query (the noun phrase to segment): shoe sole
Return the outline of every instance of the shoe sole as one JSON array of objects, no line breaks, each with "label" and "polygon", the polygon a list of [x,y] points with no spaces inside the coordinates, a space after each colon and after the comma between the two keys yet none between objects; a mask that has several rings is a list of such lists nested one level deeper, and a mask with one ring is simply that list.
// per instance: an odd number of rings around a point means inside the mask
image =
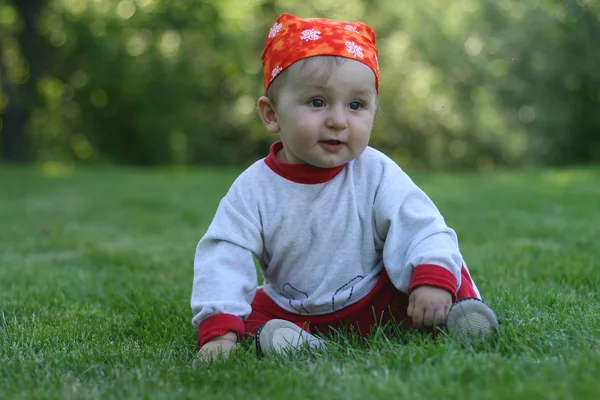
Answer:
[{"label": "shoe sole", "polygon": [[257,353],[259,356],[272,354],[274,353],[297,352],[304,348],[321,349],[325,349],[326,347],[323,341],[305,331],[295,324],[285,320],[271,320],[258,329],[255,336]]},{"label": "shoe sole", "polygon": [[475,298],[467,298],[454,303],[448,314],[447,325],[448,331],[456,336],[462,343],[472,343],[477,340],[488,336],[494,332],[498,326],[499,322],[493,310],[482,301]]}]

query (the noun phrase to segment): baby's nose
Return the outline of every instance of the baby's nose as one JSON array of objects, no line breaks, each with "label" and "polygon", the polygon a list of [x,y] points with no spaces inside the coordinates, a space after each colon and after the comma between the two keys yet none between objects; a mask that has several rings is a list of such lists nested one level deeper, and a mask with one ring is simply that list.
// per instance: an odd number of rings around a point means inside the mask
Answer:
[{"label": "baby's nose", "polygon": [[345,108],[341,105],[334,105],[330,107],[328,116],[326,122],[326,126],[331,129],[345,129],[347,126],[347,117]]}]

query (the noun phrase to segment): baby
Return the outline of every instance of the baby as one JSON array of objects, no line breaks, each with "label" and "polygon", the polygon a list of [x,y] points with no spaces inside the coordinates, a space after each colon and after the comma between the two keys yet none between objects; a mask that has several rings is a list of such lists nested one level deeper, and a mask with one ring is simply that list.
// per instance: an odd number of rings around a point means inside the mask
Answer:
[{"label": "baby", "polygon": [[[447,327],[463,339],[491,334],[499,324],[494,312],[483,302],[460,253],[455,232],[447,226],[435,205],[390,158],[368,145],[378,107],[379,69],[374,30],[365,24],[313,18],[305,19],[283,13],[269,30],[263,54],[265,96],[258,98],[258,111],[267,130],[280,136],[266,157],[254,163],[238,177],[220,203],[210,227],[197,246],[191,303],[201,356],[225,355],[236,350],[238,337],[255,334],[258,352],[265,354],[294,350],[304,346],[325,348],[324,342],[312,333],[345,327],[366,335],[374,325],[392,321],[416,327]],[[258,259],[265,284],[260,288],[253,257]]]}]

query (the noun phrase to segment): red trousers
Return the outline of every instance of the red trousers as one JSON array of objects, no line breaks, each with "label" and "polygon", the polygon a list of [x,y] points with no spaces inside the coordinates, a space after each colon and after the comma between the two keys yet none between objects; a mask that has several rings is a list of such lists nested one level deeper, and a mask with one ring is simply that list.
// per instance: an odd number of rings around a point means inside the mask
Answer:
[{"label": "red trousers", "polygon": [[[327,332],[331,329],[345,329],[350,328],[359,334],[368,334],[371,328],[377,324],[384,324],[392,320],[401,325],[408,327],[412,323],[407,314],[409,296],[405,293],[398,291],[392,283],[384,269],[379,280],[369,294],[357,302],[338,311],[327,314],[306,316],[290,313],[278,306],[262,289],[258,290],[251,305],[252,311],[248,318],[244,321],[245,334],[255,334],[257,329],[271,319],[282,319],[290,321],[310,332],[315,331]],[[463,265],[462,272],[462,282],[457,294],[457,300],[468,297],[480,297],[472,282],[468,271]]]}]

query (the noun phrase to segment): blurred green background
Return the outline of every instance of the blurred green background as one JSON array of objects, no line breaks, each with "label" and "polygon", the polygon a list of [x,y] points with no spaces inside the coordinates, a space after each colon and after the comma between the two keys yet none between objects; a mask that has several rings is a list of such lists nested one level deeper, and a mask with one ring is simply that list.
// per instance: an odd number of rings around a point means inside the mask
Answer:
[{"label": "blurred green background", "polygon": [[303,17],[324,17],[369,23],[377,32],[380,53],[382,114],[378,116],[371,144],[389,154],[402,165],[413,168],[451,169],[600,163],[600,1],[596,0],[400,0],[0,0],[0,160],[45,163],[110,163],[144,165],[244,165],[264,156],[275,137],[264,130],[255,109],[256,100],[262,93],[261,50],[270,26],[281,12],[290,12]]}]

